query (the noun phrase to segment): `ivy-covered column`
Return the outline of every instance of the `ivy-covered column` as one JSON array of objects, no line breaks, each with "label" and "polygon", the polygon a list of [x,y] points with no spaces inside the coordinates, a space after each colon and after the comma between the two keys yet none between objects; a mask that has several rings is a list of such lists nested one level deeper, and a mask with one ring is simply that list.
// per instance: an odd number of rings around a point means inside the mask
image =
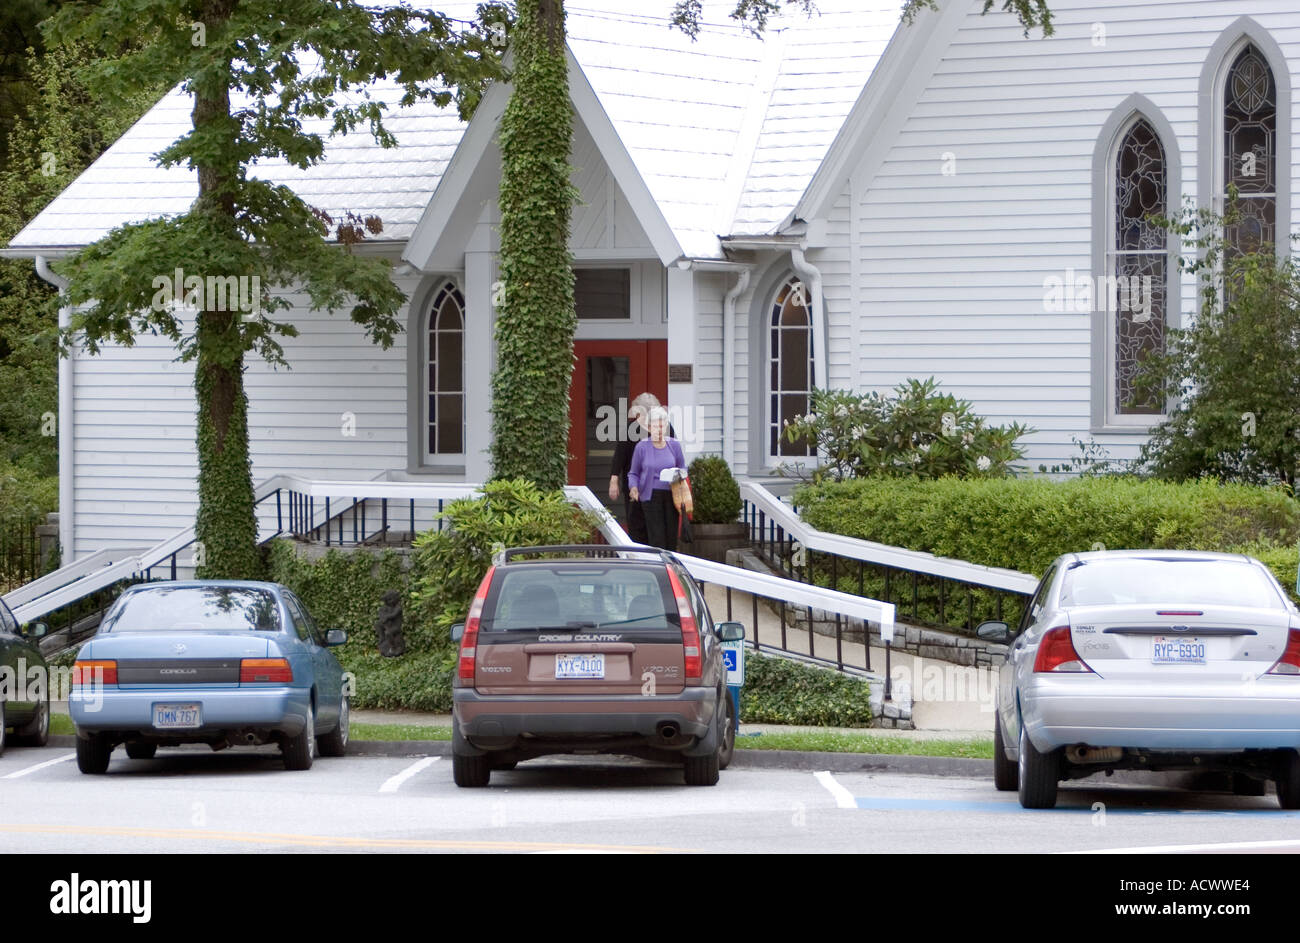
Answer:
[{"label": "ivy-covered column", "polygon": [[496,330],[498,369],[493,378],[492,462],[494,478],[527,478],[546,490],[562,487],[567,481],[569,390],[573,367],[573,340],[576,324],[568,233],[575,188],[571,185],[569,159],[572,125],[565,52],[564,15],[561,0],[519,0],[511,41],[515,57],[512,94],[502,119],[500,138],[503,166],[500,194],[500,265],[503,288]]}]

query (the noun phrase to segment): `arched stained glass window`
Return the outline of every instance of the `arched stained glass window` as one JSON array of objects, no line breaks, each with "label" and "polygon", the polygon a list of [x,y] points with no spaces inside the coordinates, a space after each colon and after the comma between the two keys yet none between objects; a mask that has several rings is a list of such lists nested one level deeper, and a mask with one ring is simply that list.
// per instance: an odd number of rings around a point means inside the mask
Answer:
[{"label": "arched stained glass window", "polygon": [[448,282],[438,292],[432,304],[428,318],[427,345],[428,383],[427,444],[430,456],[458,456],[464,453],[464,298],[452,283]]},{"label": "arched stained glass window", "polygon": [[1239,219],[1228,227],[1226,234],[1229,252],[1243,253],[1272,250],[1276,243],[1276,191],[1277,91],[1273,74],[1264,57],[1254,45],[1247,45],[1236,57],[1228,71],[1224,85],[1223,128],[1223,198],[1226,204],[1229,186],[1237,189]]},{"label": "arched stained glass window", "polygon": [[801,443],[790,443],[782,432],[786,422],[809,411],[811,407],[811,392],[815,386],[812,325],[805,285],[795,277],[784,282],[776,293],[771,307],[769,350],[769,454],[774,457],[808,457],[816,453],[813,449]]},{"label": "arched stained glass window", "polygon": [[1115,166],[1115,224],[1110,268],[1105,298],[1097,298],[1098,305],[1103,303],[1112,327],[1113,347],[1113,411],[1118,415],[1151,415],[1163,412],[1162,399],[1152,393],[1139,394],[1134,385],[1142,362],[1150,354],[1164,350],[1168,264],[1167,233],[1151,218],[1168,214],[1166,154],[1159,138],[1149,121],[1138,117],[1119,138]]}]

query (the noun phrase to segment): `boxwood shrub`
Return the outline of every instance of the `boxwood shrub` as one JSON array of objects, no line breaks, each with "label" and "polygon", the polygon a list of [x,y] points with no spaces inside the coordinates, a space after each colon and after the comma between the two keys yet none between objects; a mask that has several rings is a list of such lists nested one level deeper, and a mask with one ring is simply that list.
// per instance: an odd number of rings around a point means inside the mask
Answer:
[{"label": "boxwood shrub", "polygon": [[752,651],[746,651],[745,682],[741,697],[741,722],[822,726],[869,727],[872,715],[869,701],[870,687],[865,680],[784,658],[764,656]]},{"label": "boxwood shrub", "polygon": [[[1289,592],[1295,587],[1296,543],[1300,536],[1300,505],[1283,489],[1219,483],[1211,480],[1177,483],[1117,477],[1083,478],[1061,481],[1038,477],[992,480],[860,479],[803,486],[794,495],[803,520],[821,530],[991,566],[1009,568],[1039,576],[1060,553],[1098,549],[1190,549],[1247,552],[1271,566]],[[1018,621],[1022,597],[977,589],[969,608],[965,591],[949,582],[940,601],[940,580],[917,578],[915,616],[911,578],[895,572],[888,593],[902,621],[969,629],[985,619],[998,618],[997,601],[1002,600],[1001,618]],[[866,567],[860,591],[874,598],[885,598],[884,570]],[[859,592],[856,568],[840,566],[839,589]],[[830,561],[811,554],[815,581],[829,585]]]}]

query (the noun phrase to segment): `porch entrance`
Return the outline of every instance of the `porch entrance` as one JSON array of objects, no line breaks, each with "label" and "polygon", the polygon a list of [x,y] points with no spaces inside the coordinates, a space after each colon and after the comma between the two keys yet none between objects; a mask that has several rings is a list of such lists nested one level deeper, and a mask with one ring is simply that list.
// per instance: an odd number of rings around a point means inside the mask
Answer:
[{"label": "porch entrance", "polygon": [[576,485],[586,485],[601,502],[622,511],[622,497],[615,506],[609,501],[608,490],[615,447],[620,438],[627,437],[630,420],[627,413],[631,399],[643,392],[650,391],[665,403],[667,399],[667,340],[623,341],[592,340],[575,342],[575,363],[570,393],[570,417],[568,483]]}]

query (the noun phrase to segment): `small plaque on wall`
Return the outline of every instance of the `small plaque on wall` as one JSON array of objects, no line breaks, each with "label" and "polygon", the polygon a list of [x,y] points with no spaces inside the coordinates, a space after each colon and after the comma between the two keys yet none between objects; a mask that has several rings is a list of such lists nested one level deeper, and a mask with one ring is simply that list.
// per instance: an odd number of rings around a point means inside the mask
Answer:
[{"label": "small plaque on wall", "polygon": [[693,368],[693,364],[668,364],[668,382],[673,383],[692,383]]}]

